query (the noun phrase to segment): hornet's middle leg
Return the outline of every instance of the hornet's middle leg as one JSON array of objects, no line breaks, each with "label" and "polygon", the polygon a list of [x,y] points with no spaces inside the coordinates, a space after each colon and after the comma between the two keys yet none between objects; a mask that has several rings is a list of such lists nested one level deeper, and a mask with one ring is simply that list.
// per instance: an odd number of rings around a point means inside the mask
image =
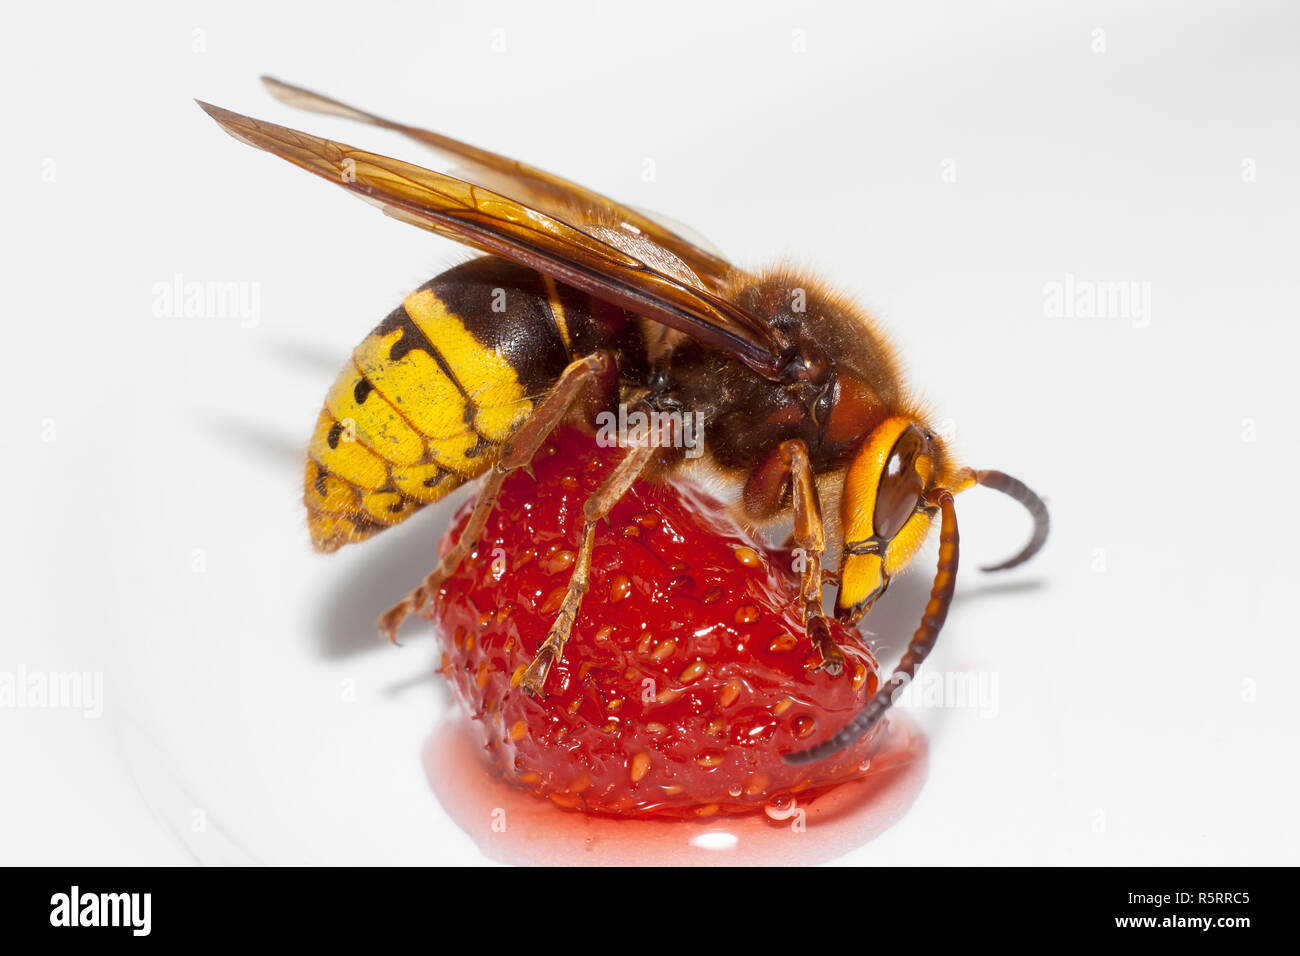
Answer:
[{"label": "hornet's middle leg", "polygon": [[527,466],[550,433],[562,422],[571,408],[581,401],[587,402],[587,411],[601,405],[616,386],[616,369],[614,357],[606,352],[597,352],[569,364],[547,396],[519,428],[502,445],[481,490],[468,524],[453,546],[421,584],[379,618],[379,631],[395,642],[397,629],[409,614],[418,611],[437,591],[443,582],[453,574],[463,559],[474,547],[494,506],[505,477],[513,471]]},{"label": "hornet's middle leg", "polygon": [[584,523],[581,544],[562,604],[545,640],[521,679],[521,688],[531,696],[540,696],[548,673],[553,663],[561,658],[564,646],[570,634],[583,598],[589,587],[591,562],[597,523],[604,519],[661,450],[653,442],[643,446],[634,447],[605,479],[601,485],[587,500],[583,508]]}]

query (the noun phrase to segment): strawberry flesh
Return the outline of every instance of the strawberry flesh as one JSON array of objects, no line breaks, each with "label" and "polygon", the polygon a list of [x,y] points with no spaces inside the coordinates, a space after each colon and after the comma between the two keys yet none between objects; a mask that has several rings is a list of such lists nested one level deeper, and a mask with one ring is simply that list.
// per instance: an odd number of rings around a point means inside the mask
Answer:
[{"label": "strawberry flesh", "polygon": [[[481,730],[483,744],[506,779],[566,808],[613,815],[689,817],[758,810],[798,795],[801,803],[841,782],[861,776],[876,746],[879,732],[830,758],[805,766],[787,766],[779,755],[821,743],[858,712],[878,686],[877,664],[856,631],[830,621],[832,635],[844,651],[847,665],[838,677],[817,668],[821,659],[805,635],[797,604],[796,555],[767,546],[728,515],[723,506],[691,488],[638,482],[597,528],[589,588],[562,656],[547,676],[545,698],[530,698],[518,683],[548,631],[563,598],[581,538],[583,503],[623,455],[574,430],[563,430],[549,441],[532,462],[535,478],[522,471],[508,477],[477,546],[443,586],[428,612],[442,638],[442,671]],[[464,505],[442,545],[444,553],[467,523],[472,503]]]}]

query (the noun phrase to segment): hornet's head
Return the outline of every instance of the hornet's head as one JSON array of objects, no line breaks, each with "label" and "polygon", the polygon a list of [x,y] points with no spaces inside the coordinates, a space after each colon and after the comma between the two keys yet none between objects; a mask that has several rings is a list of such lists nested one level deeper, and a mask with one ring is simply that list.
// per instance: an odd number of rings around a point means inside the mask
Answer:
[{"label": "hornet's head", "polygon": [[904,568],[924,543],[938,507],[926,499],[946,478],[946,459],[941,442],[925,424],[905,416],[891,416],[876,426],[859,449],[845,477],[841,498],[841,516],[844,538],[835,615],[845,622],[856,623],[885,591],[893,577]]},{"label": "hornet's head", "polygon": [[856,452],[843,482],[841,512],[844,539],[835,617],[855,624],[920,549],[937,514],[942,516],[937,574],[921,622],[893,673],[858,714],[830,738],[806,750],[782,755],[787,764],[809,763],[839,753],[873,728],[928,654],[944,622],[954,591],[958,560],[958,536],[953,495],[977,484],[1005,493],[1026,507],[1035,523],[1031,539],[1017,555],[999,564],[982,568],[990,572],[1014,567],[1032,557],[1043,545],[1050,525],[1044,502],[1017,479],[998,471],[956,468],[947,460],[941,440],[921,422],[909,416],[890,416],[876,425]]}]

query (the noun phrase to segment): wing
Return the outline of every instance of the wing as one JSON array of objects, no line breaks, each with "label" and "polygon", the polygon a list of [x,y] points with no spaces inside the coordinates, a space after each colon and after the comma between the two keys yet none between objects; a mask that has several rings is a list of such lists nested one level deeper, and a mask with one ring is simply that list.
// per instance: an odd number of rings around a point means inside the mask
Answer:
[{"label": "wing", "polygon": [[782,353],[788,347],[770,326],[700,282],[676,255],[647,240],[636,253],[608,241],[595,226],[583,231],[552,216],[486,188],[404,162],[199,102],[200,106],[233,137],[274,154],[369,201],[394,218],[525,265],[732,354],[764,377],[779,379]]},{"label": "wing", "polygon": [[[262,81],[270,93],[285,104],[319,113],[344,117],[401,133],[432,149],[452,163],[454,172],[585,232],[588,225],[598,226],[604,239],[634,254],[638,240],[644,238],[673,254],[690,268],[713,292],[721,292],[736,269],[714,250],[702,247],[667,223],[565,179],[507,157],[471,146],[430,130],[397,123],[314,92],[263,75]],[[622,242],[610,229],[627,236],[628,242]]]}]

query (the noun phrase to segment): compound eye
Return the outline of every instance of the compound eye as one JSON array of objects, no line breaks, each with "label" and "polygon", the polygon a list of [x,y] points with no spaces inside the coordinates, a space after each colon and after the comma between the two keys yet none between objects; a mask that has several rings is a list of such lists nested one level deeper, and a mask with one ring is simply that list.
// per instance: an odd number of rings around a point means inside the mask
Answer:
[{"label": "compound eye", "polygon": [[881,539],[888,540],[895,536],[914,512],[924,492],[929,470],[930,457],[925,437],[917,428],[909,427],[898,439],[888,458],[879,482],[873,516],[874,531]]}]

